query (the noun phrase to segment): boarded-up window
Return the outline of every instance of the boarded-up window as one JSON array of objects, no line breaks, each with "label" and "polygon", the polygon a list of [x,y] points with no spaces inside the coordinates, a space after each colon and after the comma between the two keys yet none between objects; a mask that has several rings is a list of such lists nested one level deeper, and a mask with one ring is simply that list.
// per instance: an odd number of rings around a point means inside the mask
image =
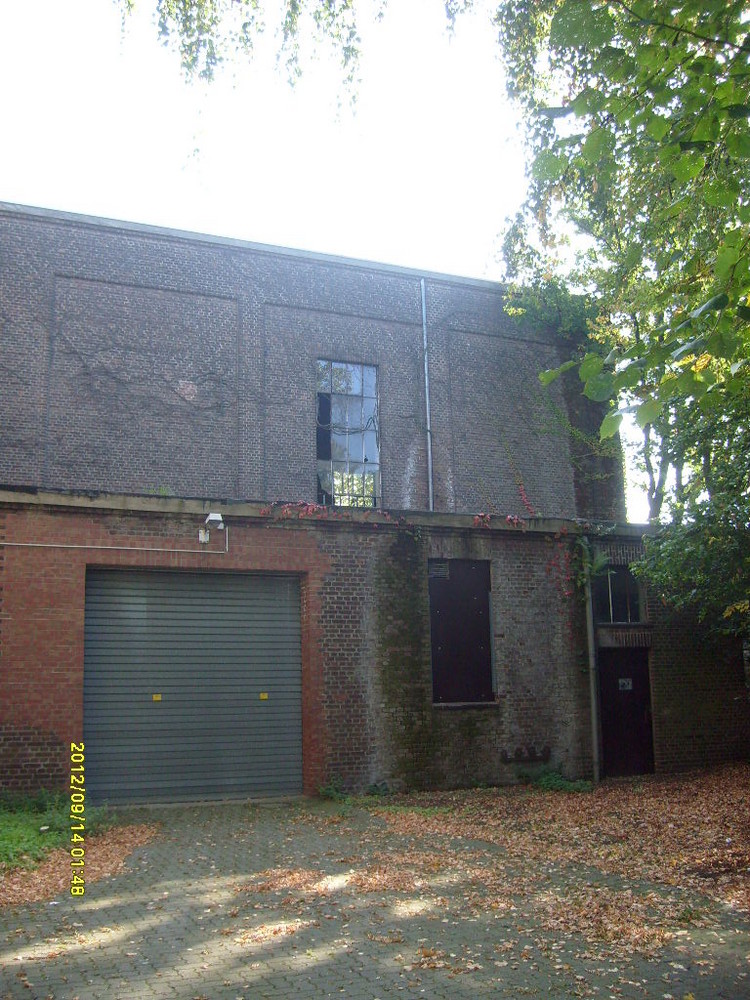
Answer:
[{"label": "boarded-up window", "polygon": [[460,560],[430,560],[429,565],[429,583],[433,692],[433,703],[482,703],[494,701],[490,627],[490,563],[486,561]]}]

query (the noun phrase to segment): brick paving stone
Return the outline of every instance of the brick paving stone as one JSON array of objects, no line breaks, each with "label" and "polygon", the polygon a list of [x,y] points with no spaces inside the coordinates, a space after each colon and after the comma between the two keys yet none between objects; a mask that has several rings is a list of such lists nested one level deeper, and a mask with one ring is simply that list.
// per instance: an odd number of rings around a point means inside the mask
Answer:
[{"label": "brick paving stone", "polygon": [[[133,852],[121,874],[88,885],[84,898],[59,897],[51,901],[0,909],[0,997],[10,1000],[120,1000],[197,1000],[278,1000],[339,997],[355,1000],[499,997],[683,998],[691,994],[697,1000],[737,1000],[750,995],[750,927],[741,915],[719,908],[713,927],[683,929],[655,956],[621,955],[601,944],[543,929],[534,901],[520,893],[512,911],[494,910],[476,903],[478,888],[456,859],[481,856],[488,872],[505,870],[503,851],[488,844],[424,842],[392,833],[379,818],[363,807],[297,800],[262,804],[237,803],[129,810],[133,822],[159,822],[160,836]],[[565,893],[567,886],[591,873],[549,867],[519,876],[530,877],[540,894]],[[427,867],[418,862],[423,851],[432,859]],[[392,851],[394,866],[383,863]]]}]

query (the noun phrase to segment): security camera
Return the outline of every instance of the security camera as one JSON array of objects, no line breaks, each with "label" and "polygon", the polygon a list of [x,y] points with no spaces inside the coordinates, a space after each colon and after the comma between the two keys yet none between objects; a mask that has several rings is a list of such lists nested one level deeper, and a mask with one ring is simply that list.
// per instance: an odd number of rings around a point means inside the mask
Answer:
[{"label": "security camera", "polygon": [[210,528],[213,527],[220,530],[224,528],[223,517],[221,513],[215,512],[210,512],[205,519],[205,525]]}]

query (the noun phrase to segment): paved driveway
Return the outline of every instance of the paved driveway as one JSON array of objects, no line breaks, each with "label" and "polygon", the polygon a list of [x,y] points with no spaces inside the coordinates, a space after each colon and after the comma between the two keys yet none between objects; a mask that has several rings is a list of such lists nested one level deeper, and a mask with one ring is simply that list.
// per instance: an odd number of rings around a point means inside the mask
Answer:
[{"label": "paved driveway", "polygon": [[[132,812],[133,822],[160,822],[159,837],[133,852],[122,874],[88,885],[85,897],[0,909],[0,996],[16,998],[254,998],[346,997],[361,1000],[390,997],[641,997],[739,1000],[750,995],[750,926],[735,913],[692,894],[671,898],[666,917],[652,916],[640,943],[637,928],[619,941],[599,925],[581,923],[582,901],[616,888],[619,898],[643,899],[644,913],[664,887],[618,883],[578,866],[520,865],[491,843],[396,831],[367,809],[322,802],[293,801],[259,805],[235,804],[148,809]],[[689,920],[692,913],[711,913],[701,928]],[[567,904],[578,916],[567,925]]]}]

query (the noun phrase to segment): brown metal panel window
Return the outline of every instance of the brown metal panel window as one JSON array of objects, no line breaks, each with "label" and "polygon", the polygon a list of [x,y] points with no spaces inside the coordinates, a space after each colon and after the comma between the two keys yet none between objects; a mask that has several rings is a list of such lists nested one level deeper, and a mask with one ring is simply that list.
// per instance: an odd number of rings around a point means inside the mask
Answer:
[{"label": "brown metal panel window", "polygon": [[429,584],[433,693],[433,703],[485,703],[494,701],[493,677],[490,632],[490,563],[485,560],[429,560]]},{"label": "brown metal panel window", "polygon": [[319,503],[333,506],[380,507],[379,421],[377,389],[377,369],[373,366],[324,360],[317,361],[317,494]]}]

